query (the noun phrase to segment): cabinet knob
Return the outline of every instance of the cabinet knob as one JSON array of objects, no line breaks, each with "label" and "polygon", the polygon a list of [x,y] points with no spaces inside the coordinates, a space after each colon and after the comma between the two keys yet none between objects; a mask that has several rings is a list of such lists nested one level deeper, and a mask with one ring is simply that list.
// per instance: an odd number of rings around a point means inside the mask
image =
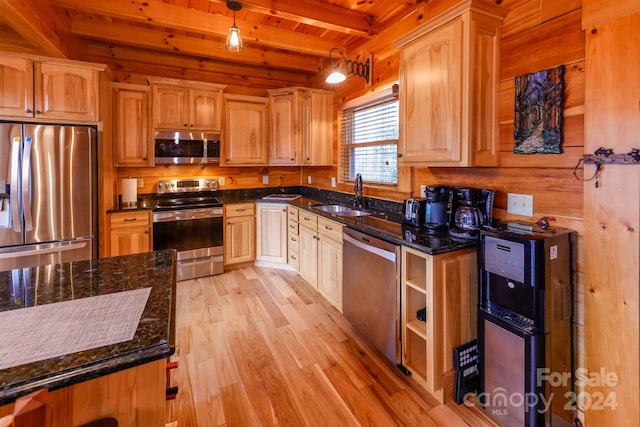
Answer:
[{"label": "cabinet knob", "polygon": [[183,126],[184,127],[188,127],[188,124],[184,123]]},{"label": "cabinet knob", "polygon": [[25,112],[31,114],[32,112],[32,110],[30,109],[26,109]]},{"label": "cabinet knob", "polygon": [[227,221],[227,225],[230,225],[232,223],[228,222]]},{"label": "cabinet knob", "polygon": [[397,156],[397,158],[400,158],[404,155],[402,153],[398,153]]},{"label": "cabinet knob", "polygon": [[146,230],[145,229],[144,234],[149,234],[149,232],[150,231]]},{"label": "cabinet knob", "polygon": [[147,157],[143,157],[142,160],[146,161],[147,159]]},{"label": "cabinet knob", "polygon": [[328,226],[325,226],[325,229],[331,231],[333,230],[333,228]]},{"label": "cabinet knob", "polygon": [[40,110],[36,110],[36,114],[38,115],[42,114]]},{"label": "cabinet knob", "polygon": [[294,260],[298,259],[293,255],[290,257]]},{"label": "cabinet knob", "polygon": [[189,126],[193,128],[195,126],[192,124]]}]

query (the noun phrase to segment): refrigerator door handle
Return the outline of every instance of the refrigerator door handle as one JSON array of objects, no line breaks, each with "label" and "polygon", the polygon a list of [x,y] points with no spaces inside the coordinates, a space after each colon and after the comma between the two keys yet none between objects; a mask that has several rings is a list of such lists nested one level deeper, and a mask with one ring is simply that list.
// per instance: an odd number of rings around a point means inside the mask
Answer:
[{"label": "refrigerator door handle", "polygon": [[21,137],[14,137],[11,146],[11,165],[10,188],[11,219],[13,224],[13,228],[15,232],[22,232],[21,221],[21,216],[19,198],[19,168]]},{"label": "refrigerator door handle", "polygon": [[36,248],[17,248],[12,252],[6,252],[0,253],[0,259],[15,258],[37,255],[43,255],[58,252],[62,252],[79,249],[84,247],[88,244],[88,240],[79,240],[81,241],[74,242],[56,243],[48,245],[38,245],[44,247]]},{"label": "refrigerator door handle", "polygon": [[31,210],[31,206],[29,194],[30,185],[29,184],[31,168],[31,157],[32,137],[27,136],[24,143],[22,167],[22,190],[23,204],[25,223],[25,231],[29,231],[33,229],[33,224]]}]

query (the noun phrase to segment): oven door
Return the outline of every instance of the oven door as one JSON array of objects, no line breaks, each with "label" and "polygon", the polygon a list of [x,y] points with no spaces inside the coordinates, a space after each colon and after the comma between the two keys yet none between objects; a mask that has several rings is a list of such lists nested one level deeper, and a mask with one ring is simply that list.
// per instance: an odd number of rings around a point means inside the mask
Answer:
[{"label": "oven door", "polygon": [[161,212],[153,212],[153,250],[171,249],[177,249],[177,281],[223,273],[223,221],[222,208],[203,208]]}]

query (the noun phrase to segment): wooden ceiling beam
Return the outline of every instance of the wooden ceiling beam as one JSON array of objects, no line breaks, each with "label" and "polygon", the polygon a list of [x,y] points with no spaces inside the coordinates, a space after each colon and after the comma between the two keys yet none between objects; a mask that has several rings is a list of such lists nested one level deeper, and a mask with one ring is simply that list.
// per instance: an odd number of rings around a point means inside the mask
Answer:
[{"label": "wooden ceiling beam", "polygon": [[213,58],[225,61],[252,64],[256,66],[280,68],[315,73],[320,70],[319,58],[262,49],[247,47],[240,53],[229,52],[225,49],[223,41],[214,41],[142,28],[134,28],[128,26],[88,19],[74,19],[72,26],[72,34],[90,39],[94,39],[168,52],[188,54],[206,58]]},{"label": "wooden ceiling beam", "polygon": [[[243,8],[265,14],[283,18],[297,22],[344,33],[366,37],[373,37],[377,32],[377,24],[374,16],[354,10],[341,7],[319,0],[249,0],[241,1]],[[219,3],[226,3],[226,0],[208,0]]]},{"label": "wooden ceiling beam", "polygon": [[275,82],[276,85],[297,84],[303,84],[306,80],[305,74],[297,72],[262,67],[258,67],[220,61],[212,59],[205,59],[188,56],[136,48],[125,46],[113,45],[97,42],[89,42],[86,50],[88,55],[84,59],[93,62],[104,62],[109,61],[113,70],[128,70],[125,65],[112,66],[115,64],[140,63],[147,64],[150,69],[154,67],[173,68],[177,70],[195,70],[208,73],[227,75],[236,80],[245,78],[258,79]]},{"label": "wooden ceiling beam", "polygon": [[[233,23],[233,19],[225,16],[173,5],[153,0],[112,0],[105,2],[78,0],[54,0],[50,2],[56,6],[88,13],[104,15],[178,30],[182,30],[197,34],[226,38],[229,28]],[[300,53],[320,56],[327,55],[330,49],[335,46],[334,42],[316,36],[284,30],[274,27],[251,24],[237,19],[235,24],[240,28],[242,37],[245,44],[257,44],[275,48],[295,51]]]},{"label": "wooden ceiling beam", "polygon": [[37,3],[33,0],[0,0],[0,15],[4,21],[26,40],[38,49],[45,55],[58,58],[67,58],[71,57],[67,47],[61,40],[61,36],[51,24],[54,20],[54,13],[44,6]]}]

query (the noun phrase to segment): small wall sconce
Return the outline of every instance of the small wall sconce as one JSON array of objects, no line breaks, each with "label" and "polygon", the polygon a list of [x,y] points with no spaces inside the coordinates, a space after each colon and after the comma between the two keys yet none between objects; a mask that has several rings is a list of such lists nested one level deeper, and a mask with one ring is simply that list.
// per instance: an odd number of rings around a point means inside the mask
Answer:
[{"label": "small wall sconce", "polygon": [[372,70],[373,54],[371,53],[365,62],[357,62],[352,60],[348,60],[339,48],[332,48],[330,51],[329,57],[332,63],[332,72],[327,77],[325,81],[328,83],[333,84],[342,82],[346,79],[346,75],[339,70],[339,66],[333,58],[332,53],[336,50],[342,58],[347,75],[355,75],[364,78],[367,86],[371,85],[372,77]]},{"label": "small wall sconce", "polygon": [[242,9],[242,5],[239,1],[235,0],[228,0],[226,3],[227,8],[233,11],[233,25],[229,29],[229,33],[227,37],[225,46],[228,51],[235,52],[241,52],[243,49],[243,44],[242,40],[240,36],[240,30],[237,28],[235,20],[235,13]]}]

